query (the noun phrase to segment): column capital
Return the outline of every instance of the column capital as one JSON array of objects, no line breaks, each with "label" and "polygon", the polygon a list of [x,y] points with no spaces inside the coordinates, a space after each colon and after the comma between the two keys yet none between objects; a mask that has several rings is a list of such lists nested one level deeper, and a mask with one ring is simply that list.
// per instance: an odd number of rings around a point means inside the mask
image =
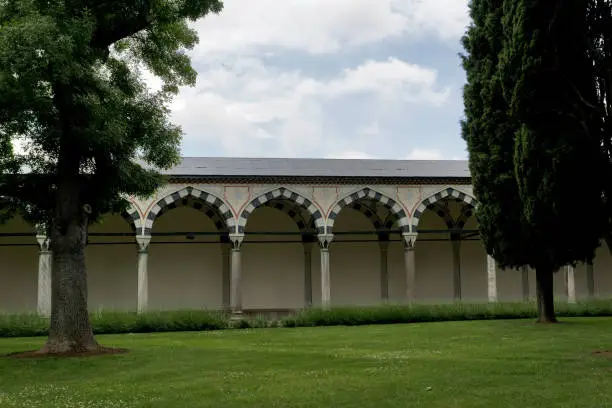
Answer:
[{"label": "column capital", "polygon": [[334,237],[333,234],[318,234],[319,246],[320,244],[321,249],[328,249],[332,242]]},{"label": "column capital", "polygon": [[139,249],[139,252],[147,252],[148,248],[149,245],[152,238],[150,235],[137,235],[136,237],[136,241],[138,245]]},{"label": "column capital", "polygon": [[418,236],[418,233],[414,232],[406,232],[401,234],[404,241],[404,248],[408,250],[413,250]]},{"label": "column capital", "polygon": [[46,252],[50,251],[50,240],[46,235],[38,234],[36,236],[41,252]]},{"label": "column capital", "polygon": [[382,228],[377,231],[377,237],[379,242],[383,242],[387,241],[387,243],[390,239],[390,230],[387,228]]},{"label": "column capital", "polygon": [[312,250],[315,244],[316,243],[308,241],[304,241],[302,242],[303,246],[305,252],[308,253],[312,252]]},{"label": "column capital", "polygon": [[241,245],[244,241],[245,235],[244,233],[230,233],[229,235],[229,239],[232,245],[234,250],[240,250]]}]

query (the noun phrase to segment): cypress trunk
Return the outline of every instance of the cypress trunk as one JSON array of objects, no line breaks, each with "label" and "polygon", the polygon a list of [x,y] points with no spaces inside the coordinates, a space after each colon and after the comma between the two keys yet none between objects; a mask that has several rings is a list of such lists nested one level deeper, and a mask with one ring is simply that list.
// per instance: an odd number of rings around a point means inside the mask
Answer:
[{"label": "cypress trunk", "polygon": [[101,350],[94,337],[87,308],[87,278],[85,262],[85,249],[87,241],[88,217],[87,206],[81,207],[80,203],[77,184],[64,183],[58,190],[58,196],[56,214],[51,230],[51,248],[53,252],[51,315],[49,334],[47,341],[41,352],[51,354],[74,353],[82,353]]},{"label": "cypress trunk", "polygon": [[552,268],[546,268],[538,267],[536,270],[536,284],[538,312],[538,323],[556,323],[557,321],[555,313],[554,304],[553,273]]}]

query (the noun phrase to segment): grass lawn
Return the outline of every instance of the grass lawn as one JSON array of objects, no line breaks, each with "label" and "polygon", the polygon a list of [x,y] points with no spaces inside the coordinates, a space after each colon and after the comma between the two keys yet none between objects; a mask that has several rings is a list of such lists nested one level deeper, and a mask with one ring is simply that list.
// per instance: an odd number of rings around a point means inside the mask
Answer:
[{"label": "grass lawn", "polygon": [[[130,348],[128,354],[82,358],[40,360],[0,358],[0,407],[68,407],[72,408],[157,407],[161,408],[220,407],[352,407],[425,407],[429,408],[476,407],[612,407],[612,358],[591,355],[594,350],[612,349],[612,318],[567,318],[560,325],[536,326],[531,320],[454,322],[377,326],[238,330],[207,332],[98,336],[103,345]],[[41,346],[43,338],[0,339],[0,354],[35,349]]]}]

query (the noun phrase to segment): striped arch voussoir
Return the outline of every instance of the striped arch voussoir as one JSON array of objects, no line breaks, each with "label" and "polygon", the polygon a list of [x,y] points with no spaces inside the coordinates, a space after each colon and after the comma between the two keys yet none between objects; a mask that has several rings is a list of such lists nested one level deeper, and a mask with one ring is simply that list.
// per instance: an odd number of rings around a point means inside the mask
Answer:
[{"label": "striped arch voussoir", "polygon": [[172,209],[182,205],[191,207],[206,214],[220,231],[227,231],[232,229],[235,225],[235,221],[232,213],[230,209],[221,199],[214,195],[196,188],[190,187],[186,187],[178,191],[168,195],[160,200],[152,207],[145,220],[143,231],[144,235],[150,235],[155,219]]},{"label": "striped arch voussoir", "polygon": [[[327,233],[332,233],[334,223],[342,208],[347,207],[357,209],[360,211],[365,207],[359,202],[365,200],[372,200],[385,206],[390,212],[402,232],[410,232],[410,227],[407,215],[403,208],[396,201],[385,195],[369,188],[364,188],[345,197],[338,201],[329,214],[327,228]],[[379,224],[384,229],[390,221],[386,223],[377,216],[375,211],[370,208],[369,211],[374,213],[375,217],[370,217],[366,214],[377,228]]]},{"label": "striped arch voussoir", "polygon": [[130,226],[133,232],[138,235],[142,233],[142,229],[143,223],[140,214],[134,207],[130,205],[126,210],[121,213],[121,215],[124,219]]},{"label": "striped arch voussoir", "polygon": [[366,216],[377,230],[382,229],[391,229],[396,220],[392,213],[391,215],[385,219],[384,219],[377,214],[376,209],[363,203],[359,201],[355,201],[345,206],[346,208],[350,208],[359,212]]},{"label": "striped arch voussoir", "polygon": [[420,219],[427,208],[441,200],[449,198],[461,201],[468,207],[475,208],[477,204],[475,198],[465,193],[459,191],[453,188],[448,188],[428,197],[421,202],[414,212],[412,219],[412,223],[411,227],[413,232],[416,232]]},{"label": "striped arch voussoir", "polygon": [[[325,232],[323,216],[321,212],[312,201],[297,193],[282,187],[281,187],[256,197],[247,205],[238,218],[238,233],[244,233],[248,218],[256,208],[263,206],[270,206],[278,209],[289,215],[296,223],[301,230],[307,229],[313,226],[320,235]],[[310,217],[310,221],[303,218],[299,211],[295,209],[295,206],[305,209]]]}]

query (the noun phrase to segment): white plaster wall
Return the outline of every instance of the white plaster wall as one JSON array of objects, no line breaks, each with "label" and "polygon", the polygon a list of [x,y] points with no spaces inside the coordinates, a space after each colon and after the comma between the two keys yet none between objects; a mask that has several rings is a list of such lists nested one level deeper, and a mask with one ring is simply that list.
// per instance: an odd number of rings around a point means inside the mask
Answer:
[{"label": "white plaster wall", "polygon": [[[416,266],[416,297],[417,301],[436,302],[448,302],[453,301],[454,292],[453,273],[453,259],[452,244],[447,233],[429,233],[425,231],[418,236],[415,248]],[[462,301],[482,301],[487,299],[486,253],[480,240],[473,238],[469,240],[463,240],[460,245],[461,287]],[[421,218],[419,225],[419,230],[442,230],[447,228],[444,220],[432,211],[426,210]],[[476,229],[473,216],[465,225],[465,229]],[[459,213],[459,207],[451,204],[452,215],[456,217]]]},{"label": "white plaster wall", "polygon": [[[89,227],[89,243],[85,252],[88,280],[88,306],[90,310],[135,310],[137,305],[137,248],[130,225],[120,215],[107,215],[98,223]],[[128,236],[99,237],[90,235],[96,233],[124,233]]]},{"label": "white plaster wall", "polygon": [[[381,303],[380,266],[380,249],[372,224],[368,218],[358,211],[348,208],[343,208],[337,217],[334,226],[335,240],[330,247],[331,301],[332,305],[342,306],[351,305],[372,305]],[[370,242],[341,242],[344,241],[363,241],[368,240]],[[355,232],[355,234],[341,234],[344,232]],[[361,234],[369,231],[369,234]]]},{"label": "white plaster wall", "polygon": [[[243,290],[243,308],[248,309],[284,309],[303,308],[305,299],[304,270],[304,248],[299,235],[283,235],[283,233],[299,233],[298,227],[290,217],[277,209],[263,206],[255,210],[250,216],[245,229],[247,236],[242,246]],[[320,265],[313,263],[313,280],[320,276]],[[254,235],[258,232],[273,232],[279,235]],[[318,247],[313,249],[318,252]]]},{"label": "white plaster wall", "polygon": [[389,281],[389,302],[396,303],[405,301],[406,296],[406,274],[404,256],[404,245],[400,234],[391,234],[388,255]]},{"label": "white plaster wall", "polygon": [[[35,311],[37,306],[37,278],[39,245],[34,237],[0,237],[0,312],[28,312]],[[0,226],[0,233],[32,233],[33,229],[20,218],[15,218]]]},{"label": "white plaster wall", "polygon": [[[154,236],[149,247],[148,277],[149,297],[149,310],[198,309],[218,309],[222,307],[222,251],[218,236],[197,236],[193,241],[186,238],[187,233],[216,232],[216,228],[210,219],[203,213],[187,206],[181,206],[167,212],[158,218],[153,226],[152,233],[184,232],[179,236]],[[134,264],[134,274],[136,274],[136,264]]]},{"label": "white plaster wall", "polygon": [[594,262],[593,269],[594,267],[594,283],[596,296],[607,297],[612,296],[612,256],[606,243],[602,241],[602,245],[598,248]]}]

